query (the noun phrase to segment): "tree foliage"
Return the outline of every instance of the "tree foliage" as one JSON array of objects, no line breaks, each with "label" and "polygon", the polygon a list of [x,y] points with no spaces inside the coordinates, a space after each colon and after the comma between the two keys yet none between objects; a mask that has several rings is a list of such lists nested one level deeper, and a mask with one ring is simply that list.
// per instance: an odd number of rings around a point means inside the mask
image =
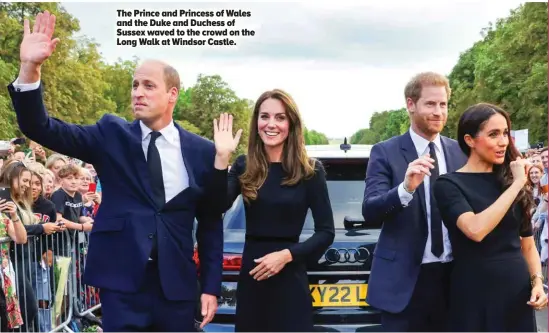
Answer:
[{"label": "tree foliage", "polygon": [[325,134],[318,132],[314,130],[308,130],[306,127],[304,130],[305,143],[308,145],[325,145],[329,144],[329,141]]},{"label": "tree foliage", "polygon": [[[449,101],[449,113],[447,125],[443,134],[456,139],[458,120],[465,110],[475,103],[486,102],[498,105],[509,112],[512,122],[512,129],[529,129],[529,143],[547,142],[548,87],[547,83],[548,69],[547,57],[548,45],[548,3],[528,2],[511,11],[508,17],[497,20],[496,24],[491,24],[481,32],[482,39],[461,54],[458,61],[448,76],[452,90],[452,95]],[[372,144],[390,137],[396,133],[396,125],[390,121],[402,120],[403,112],[389,111],[375,113],[370,120],[369,128],[357,131],[352,137],[351,143],[361,143]],[[407,124],[401,123],[400,133],[409,128]]]},{"label": "tree foliage", "polygon": [[[0,86],[5,88],[0,90],[0,139],[9,139],[20,135],[8,92],[6,88],[17,76],[19,65],[19,47],[23,34],[23,22],[25,18],[34,18],[38,12],[47,10],[56,15],[56,27],[55,36],[61,40],[54,53],[42,66],[42,83],[44,87],[44,102],[50,115],[75,124],[93,124],[105,113],[115,114],[129,121],[133,119],[130,94],[132,87],[133,73],[140,60],[136,57],[129,59],[119,59],[113,63],[106,62],[100,55],[100,45],[86,36],[77,38],[74,36],[80,29],[78,20],[72,16],[58,3],[15,3],[5,2],[0,5]],[[239,97],[219,75],[199,75],[196,83],[192,86],[181,89],[174,111],[174,120],[185,129],[211,140],[213,139],[213,119],[226,111],[234,116],[234,130],[243,129],[243,133],[237,153],[243,153],[248,140],[249,125],[253,104],[250,100]],[[307,141],[315,144],[328,143],[323,134],[312,131],[306,134]]]}]

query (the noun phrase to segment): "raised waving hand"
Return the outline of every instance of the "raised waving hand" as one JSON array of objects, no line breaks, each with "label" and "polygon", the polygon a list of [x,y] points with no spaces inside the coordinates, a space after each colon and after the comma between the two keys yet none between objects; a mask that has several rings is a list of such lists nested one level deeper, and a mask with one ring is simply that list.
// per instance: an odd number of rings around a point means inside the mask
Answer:
[{"label": "raised waving hand", "polygon": [[24,19],[24,35],[20,50],[20,59],[22,63],[40,66],[46,59],[50,57],[59,41],[59,38],[52,39],[55,26],[56,19],[55,15],[51,14],[47,10],[43,13],[38,13],[31,33],[30,24],[28,19]]},{"label": "raised waving hand", "polygon": [[214,139],[216,151],[218,155],[225,156],[229,156],[235,151],[237,147],[242,133],[242,129],[239,129],[233,137],[233,116],[226,113],[220,115],[219,120],[214,118]]}]

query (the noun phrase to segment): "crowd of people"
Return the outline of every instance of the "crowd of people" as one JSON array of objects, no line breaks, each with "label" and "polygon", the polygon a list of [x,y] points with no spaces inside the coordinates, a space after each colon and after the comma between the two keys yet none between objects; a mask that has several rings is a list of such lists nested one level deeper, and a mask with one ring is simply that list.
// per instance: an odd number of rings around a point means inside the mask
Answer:
[{"label": "crowd of people", "polygon": [[544,272],[547,272],[547,265],[549,253],[548,242],[548,229],[547,222],[548,200],[548,170],[549,166],[548,151],[548,147],[530,149],[524,153],[524,157],[528,159],[531,165],[528,171],[528,185],[531,189],[534,202],[534,207],[532,213],[532,225],[535,237],[536,246],[539,252]]},{"label": "crowd of people", "polygon": [[[74,248],[67,243],[74,241],[74,231],[90,232],[92,228],[95,215],[101,203],[101,188],[97,175],[93,166],[53,152],[48,156],[42,147],[34,142],[19,139],[11,139],[11,148],[0,153],[1,157],[0,185],[7,193],[1,204],[0,236],[7,237],[12,241],[3,240],[0,244],[2,264],[0,275],[2,279],[2,287],[0,291],[0,319],[1,331],[17,330],[22,331],[48,331],[52,329],[52,310],[56,287],[53,268],[56,257],[73,255],[68,252]],[[25,141],[24,145],[12,144]],[[63,231],[73,230],[72,235]]]}]

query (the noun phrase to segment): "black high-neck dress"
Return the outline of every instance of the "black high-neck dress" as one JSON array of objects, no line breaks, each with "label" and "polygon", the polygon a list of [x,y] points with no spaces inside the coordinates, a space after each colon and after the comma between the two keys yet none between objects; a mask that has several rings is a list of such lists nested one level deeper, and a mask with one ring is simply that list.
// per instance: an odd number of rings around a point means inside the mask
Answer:
[{"label": "black high-neck dress", "polygon": [[[313,311],[307,275],[306,260],[317,260],[332,243],[334,236],[334,223],[323,168],[317,161],[314,176],[293,186],[282,186],[281,182],[286,175],[281,163],[270,163],[266,180],[259,190],[257,199],[245,205],[246,219],[246,238],[237,290],[236,317],[236,331],[313,331]],[[289,248],[293,258],[279,273],[263,281],[257,281],[248,273],[257,265],[254,260],[272,252],[278,251]],[[243,155],[238,157],[229,172],[229,203],[233,202],[241,192],[239,177],[246,169],[246,159]],[[299,238],[305,222],[307,212],[310,207],[314,219],[315,233],[308,239],[299,243]]]},{"label": "black high-neck dress", "polygon": [[439,177],[435,183],[434,196],[447,229],[452,246],[454,261],[454,267],[451,279],[449,319],[450,331],[484,332],[488,331],[511,332],[533,332],[537,331],[533,308],[527,304],[531,296],[530,273],[526,262],[521,251],[521,237],[529,237],[533,235],[531,223],[527,229],[521,230],[522,211],[517,203],[511,207],[498,225],[479,243],[468,238],[457,226],[457,220],[462,213],[469,212],[480,213],[493,204],[504,192],[500,183],[494,173],[475,173],[453,172]]}]

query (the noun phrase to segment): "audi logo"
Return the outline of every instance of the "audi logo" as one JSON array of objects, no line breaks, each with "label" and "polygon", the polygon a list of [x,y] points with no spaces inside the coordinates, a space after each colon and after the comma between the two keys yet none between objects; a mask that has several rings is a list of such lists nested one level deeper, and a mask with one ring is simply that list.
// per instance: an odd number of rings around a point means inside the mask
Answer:
[{"label": "audi logo", "polygon": [[332,248],[328,249],[325,254],[325,260],[330,263],[365,263],[369,257],[370,253],[368,249],[364,247],[360,247],[358,248],[353,248],[349,249],[341,248],[340,249]]}]

